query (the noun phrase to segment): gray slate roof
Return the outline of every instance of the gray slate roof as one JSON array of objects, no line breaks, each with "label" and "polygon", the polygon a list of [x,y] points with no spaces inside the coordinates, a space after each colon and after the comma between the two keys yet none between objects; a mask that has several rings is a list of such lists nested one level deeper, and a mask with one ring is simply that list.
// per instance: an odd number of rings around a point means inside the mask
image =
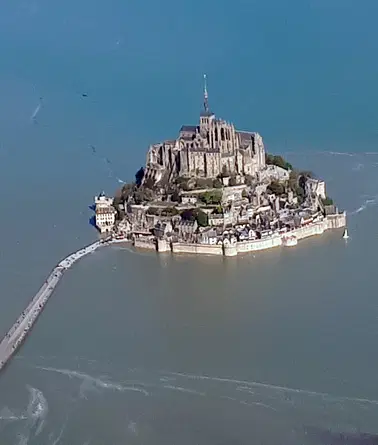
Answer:
[{"label": "gray slate roof", "polygon": [[197,126],[189,125],[183,125],[180,130],[180,132],[190,132],[195,133],[196,131]]},{"label": "gray slate roof", "polygon": [[200,114],[201,117],[209,117],[214,115],[214,113],[210,111],[202,111]]}]

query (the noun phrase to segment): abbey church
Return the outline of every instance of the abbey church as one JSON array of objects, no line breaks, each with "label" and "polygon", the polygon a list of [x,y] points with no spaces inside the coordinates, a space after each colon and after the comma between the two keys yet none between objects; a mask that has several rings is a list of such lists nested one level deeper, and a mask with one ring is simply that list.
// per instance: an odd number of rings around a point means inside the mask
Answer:
[{"label": "abbey church", "polygon": [[145,174],[145,178],[153,178],[156,183],[164,177],[171,182],[176,176],[189,177],[215,178],[221,175],[238,175],[242,176],[249,175],[256,177],[258,172],[265,168],[265,151],[262,138],[257,132],[237,131],[233,124],[217,118],[209,109],[208,96],[205,76],[204,99],[204,109],[200,115],[199,125],[189,126],[185,125],[181,127],[178,138],[174,140],[169,140],[150,146],[147,157],[147,162]]}]

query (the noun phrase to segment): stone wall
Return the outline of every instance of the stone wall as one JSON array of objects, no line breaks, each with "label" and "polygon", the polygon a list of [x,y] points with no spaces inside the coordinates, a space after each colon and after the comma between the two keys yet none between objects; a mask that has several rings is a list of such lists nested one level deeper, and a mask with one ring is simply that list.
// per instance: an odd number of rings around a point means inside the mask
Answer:
[{"label": "stone wall", "polygon": [[324,233],[325,230],[327,230],[327,224],[326,220],[323,220],[323,221],[298,228],[293,230],[288,233],[291,235],[295,235],[299,241],[300,240],[311,236],[317,235],[320,235]]},{"label": "stone wall", "polygon": [[170,244],[167,240],[163,239],[158,239],[157,242],[157,249],[159,253],[167,252],[171,252],[171,248]]},{"label": "stone wall", "polygon": [[235,256],[238,254],[237,249],[237,248],[236,244],[231,244],[229,245],[224,245],[223,248],[223,252],[224,256],[229,257]]},{"label": "stone wall", "polygon": [[[274,236],[252,241],[247,241],[239,242],[225,246],[220,244],[212,245],[177,242],[170,244],[167,240],[161,239],[157,240],[157,246],[154,240],[139,238],[134,239],[134,246],[138,248],[157,250],[160,252],[167,252],[171,251],[175,253],[234,256],[240,253],[244,253],[268,249],[281,246],[282,244],[282,239],[280,235],[274,235]],[[346,212],[328,216],[322,221],[298,228],[287,233],[296,236],[298,240],[317,235],[323,234],[325,230],[342,228],[346,226]]]},{"label": "stone wall", "polygon": [[245,190],[247,186],[245,185],[238,185],[236,186],[232,186],[224,188],[222,192],[222,201],[225,202],[238,200],[242,199],[242,194],[244,189]]},{"label": "stone wall", "polygon": [[243,253],[255,251],[268,249],[280,246],[282,242],[281,236],[277,235],[269,238],[251,241],[247,241],[239,242],[236,245],[237,253]]},{"label": "stone wall", "polygon": [[217,255],[223,255],[223,249],[222,245],[209,245],[201,244],[179,243],[172,243],[172,253],[187,253],[194,254]]},{"label": "stone wall", "polygon": [[346,226],[346,212],[344,211],[343,213],[339,214],[332,215],[328,215],[326,218],[327,224],[327,229],[335,229],[342,228]]},{"label": "stone wall", "polygon": [[140,248],[145,249],[156,250],[156,245],[154,241],[155,240],[147,240],[139,238],[135,238],[133,244],[135,248]]}]

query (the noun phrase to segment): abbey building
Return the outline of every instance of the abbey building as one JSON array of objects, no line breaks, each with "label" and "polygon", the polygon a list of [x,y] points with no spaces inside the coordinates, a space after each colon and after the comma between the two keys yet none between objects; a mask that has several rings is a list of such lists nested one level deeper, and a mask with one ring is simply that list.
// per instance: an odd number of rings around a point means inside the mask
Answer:
[{"label": "abbey building", "polygon": [[248,175],[256,177],[259,171],[265,168],[265,151],[262,138],[257,132],[241,131],[236,130],[233,124],[218,118],[209,110],[207,89],[205,82],[204,95],[204,110],[200,113],[199,125],[182,125],[177,139],[169,140],[150,146],[147,157],[147,162],[145,174],[145,178],[153,178],[156,183],[165,177],[169,182],[178,176],[189,177],[215,178],[221,175],[238,175],[243,176]]}]

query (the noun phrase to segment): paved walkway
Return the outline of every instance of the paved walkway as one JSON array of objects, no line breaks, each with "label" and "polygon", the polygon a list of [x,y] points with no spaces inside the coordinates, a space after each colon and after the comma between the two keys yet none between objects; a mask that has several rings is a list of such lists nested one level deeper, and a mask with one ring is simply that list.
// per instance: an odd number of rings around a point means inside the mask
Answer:
[{"label": "paved walkway", "polygon": [[108,245],[112,242],[108,239],[104,241],[98,241],[70,255],[63,260],[56,266],[40,289],[30,302],[4,337],[0,344],[0,371],[6,364],[20,345],[34,324],[64,273],[68,269],[76,262],[83,257],[94,251],[101,246]]}]

